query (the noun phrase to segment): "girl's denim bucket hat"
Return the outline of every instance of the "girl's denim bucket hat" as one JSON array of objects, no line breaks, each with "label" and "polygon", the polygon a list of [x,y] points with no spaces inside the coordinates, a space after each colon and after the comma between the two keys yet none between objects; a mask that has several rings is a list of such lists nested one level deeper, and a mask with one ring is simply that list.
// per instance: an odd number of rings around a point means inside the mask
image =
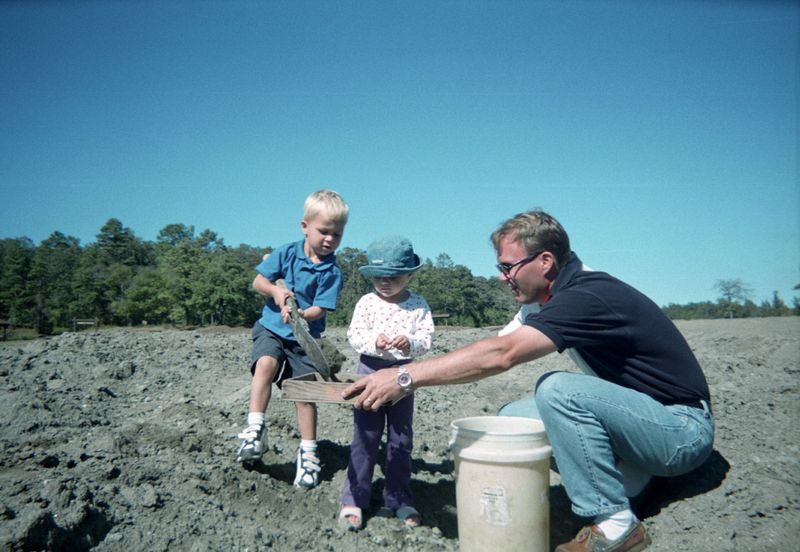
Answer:
[{"label": "girl's denim bucket hat", "polygon": [[368,264],[357,268],[362,275],[370,278],[379,277],[393,277],[411,273],[421,267],[420,258],[414,253],[412,244],[408,239],[398,236],[391,236],[382,238],[370,244],[367,250]]}]

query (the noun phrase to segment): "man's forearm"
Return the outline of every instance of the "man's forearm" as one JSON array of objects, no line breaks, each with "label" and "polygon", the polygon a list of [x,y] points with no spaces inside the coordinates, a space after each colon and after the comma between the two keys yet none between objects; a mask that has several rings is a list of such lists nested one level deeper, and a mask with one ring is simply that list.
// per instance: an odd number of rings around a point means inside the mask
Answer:
[{"label": "man's forearm", "polygon": [[528,327],[517,330],[514,335],[490,337],[444,355],[411,364],[408,368],[416,387],[473,382],[503,372],[517,365],[546,355],[556,350],[554,345],[543,333]]},{"label": "man's forearm", "polygon": [[513,366],[506,359],[501,348],[490,338],[472,344],[444,355],[414,363],[408,367],[414,382],[414,387],[423,386],[464,383],[478,380],[507,370]]},{"label": "man's forearm", "polygon": [[[472,382],[505,371],[516,365],[538,358],[556,350],[552,341],[539,331],[527,326],[523,326],[510,334],[505,336],[487,338],[446,354],[426,360],[408,364],[407,369],[411,376],[413,388],[428,386]],[[356,408],[364,408],[373,411],[402,397],[405,392],[395,380],[395,374],[389,370],[379,370],[369,376],[359,379],[341,392],[344,399],[358,396],[354,404]]]}]

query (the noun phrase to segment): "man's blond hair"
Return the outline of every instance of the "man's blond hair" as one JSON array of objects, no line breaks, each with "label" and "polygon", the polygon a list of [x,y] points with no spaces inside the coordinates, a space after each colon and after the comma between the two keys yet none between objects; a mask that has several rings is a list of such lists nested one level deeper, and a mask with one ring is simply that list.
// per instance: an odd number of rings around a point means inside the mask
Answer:
[{"label": "man's blond hair", "polygon": [[327,189],[323,189],[314,192],[307,197],[304,204],[304,213],[303,218],[307,221],[314,218],[319,215],[323,215],[337,222],[346,223],[349,215],[349,208],[342,198],[337,192]]},{"label": "man's blond hair", "polygon": [[570,243],[568,235],[560,223],[554,217],[539,209],[520,213],[502,223],[500,227],[492,233],[491,240],[495,250],[499,250],[499,244],[504,237],[508,236],[523,246],[529,254],[545,250],[549,251],[555,256],[556,266],[559,270],[567,262],[570,252]]}]

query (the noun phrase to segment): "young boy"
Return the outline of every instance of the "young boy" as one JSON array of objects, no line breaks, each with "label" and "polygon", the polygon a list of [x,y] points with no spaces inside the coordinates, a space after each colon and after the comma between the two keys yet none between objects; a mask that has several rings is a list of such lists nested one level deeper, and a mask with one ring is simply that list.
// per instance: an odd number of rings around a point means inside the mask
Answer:
[{"label": "young boy", "polygon": [[[308,322],[310,334],[319,338],[325,327],[325,317],[328,310],[335,310],[343,279],[334,254],[340,243],[349,213],[349,207],[338,194],[330,190],[321,190],[311,194],[305,201],[303,218],[300,224],[305,239],[278,247],[256,267],[257,274],[253,282],[254,290],[267,298],[261,317],[254,325],[252,332],[253,348],[250,367],[252,378],[247,426],[238,437],[243,440],[237,454],[237,462],[251,463],[260,459],[267,446],[266,411],[271,395],[271,386],[274,382],[280,387],[285,379],[315,372],[313,364],[299,345],[289,324],[290,308],[287,304],[287,297],[293,296],[297,302],[299,315]],[[297,453],[297,469],[294,485],[309,490],[317,485],[320,465],[316,452],[317,411],[315,403],[297,402],[296,408],[301,440]],[[286,287],[277,285],[278,279],[284,279]]]}]

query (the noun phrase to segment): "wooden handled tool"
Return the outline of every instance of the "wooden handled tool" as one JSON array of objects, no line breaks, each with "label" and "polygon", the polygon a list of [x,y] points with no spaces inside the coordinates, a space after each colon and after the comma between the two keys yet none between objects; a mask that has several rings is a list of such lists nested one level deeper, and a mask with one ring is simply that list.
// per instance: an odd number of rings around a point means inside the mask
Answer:
[{"label": "wooden handled tool", "polygon": [[[287,303],[290,308],[290,323],[294,335],[296,339],[308,356],[316,369],[325,381],[330,381],[331,377],[330,368],[321,348],[317,342],[309,332],[306,321],[300,317],[297,304],[294,297],[287,297]],[[279,279],[275,284],[285,288],[287,287],[283,279]]]}]

